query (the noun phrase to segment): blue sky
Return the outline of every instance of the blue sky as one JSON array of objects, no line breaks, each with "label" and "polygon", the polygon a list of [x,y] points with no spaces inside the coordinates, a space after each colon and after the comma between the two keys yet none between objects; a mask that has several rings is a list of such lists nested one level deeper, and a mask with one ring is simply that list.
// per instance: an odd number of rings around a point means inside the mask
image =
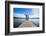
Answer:
[{"label": "blue sky", "polygon": [[26,14],[31,15],[32,13],[32,8],[13,8],[13,12],[17,14]]}]

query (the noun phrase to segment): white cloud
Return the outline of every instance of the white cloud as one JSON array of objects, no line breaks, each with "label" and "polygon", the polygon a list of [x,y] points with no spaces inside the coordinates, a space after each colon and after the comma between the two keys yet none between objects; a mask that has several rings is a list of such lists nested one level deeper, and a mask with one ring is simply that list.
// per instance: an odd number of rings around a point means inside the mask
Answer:
[{"label": "white cloud", "polygon": [[15,14],[15,12],[13,16],[16,17],[26,18],[25,17],[25,15],[23,14]]}]

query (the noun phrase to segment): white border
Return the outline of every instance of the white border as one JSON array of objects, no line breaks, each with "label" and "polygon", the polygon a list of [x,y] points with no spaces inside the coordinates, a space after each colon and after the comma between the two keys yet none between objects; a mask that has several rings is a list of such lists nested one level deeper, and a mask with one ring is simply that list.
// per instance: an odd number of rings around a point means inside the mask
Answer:
[{"label": "white border", "polygon": [[[38,31],[42,30],[42,6],[38,6],[32,5],[24,5],[14,4],[10,4],[10,32],[16,32],[27,31],[37,31],[40,30]],[[40,11],[40,22],[39,20],[40,24],[40,27],[35,27],[31,28],[33,27],[28,28],[30,27],[26,28],[13,28],[13,8],[39,8],[40,9],[39,13]]]}]

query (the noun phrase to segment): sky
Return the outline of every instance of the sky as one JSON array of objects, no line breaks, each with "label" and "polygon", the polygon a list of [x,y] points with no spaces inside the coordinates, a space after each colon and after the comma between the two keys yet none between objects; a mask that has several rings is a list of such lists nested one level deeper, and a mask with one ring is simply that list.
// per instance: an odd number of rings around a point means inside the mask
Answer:
[{"label": "sky", "polygon": [[14,17],[18,17],[25,18],[25,14],[28,14],[29,16],[29,18],[35,18],[40,17],[39,14],[39,8],[13,8],[13,13]]},{"label": "sky", "polygon": [[26,14],[31,15],[32,13],[32,8],[13,8],[13,12],[17,14]]}]

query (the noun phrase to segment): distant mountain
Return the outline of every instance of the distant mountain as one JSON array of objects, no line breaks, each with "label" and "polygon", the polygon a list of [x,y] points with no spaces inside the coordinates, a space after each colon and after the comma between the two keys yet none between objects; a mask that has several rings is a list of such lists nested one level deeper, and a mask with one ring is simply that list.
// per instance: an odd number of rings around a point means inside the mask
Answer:
[{"label": "distant mountain", "polygon": [[[25,19],[27,18],[16,17],[12,17],[15,19]],[[28,18],[31,19],[40,19],[38,18]]]}]

